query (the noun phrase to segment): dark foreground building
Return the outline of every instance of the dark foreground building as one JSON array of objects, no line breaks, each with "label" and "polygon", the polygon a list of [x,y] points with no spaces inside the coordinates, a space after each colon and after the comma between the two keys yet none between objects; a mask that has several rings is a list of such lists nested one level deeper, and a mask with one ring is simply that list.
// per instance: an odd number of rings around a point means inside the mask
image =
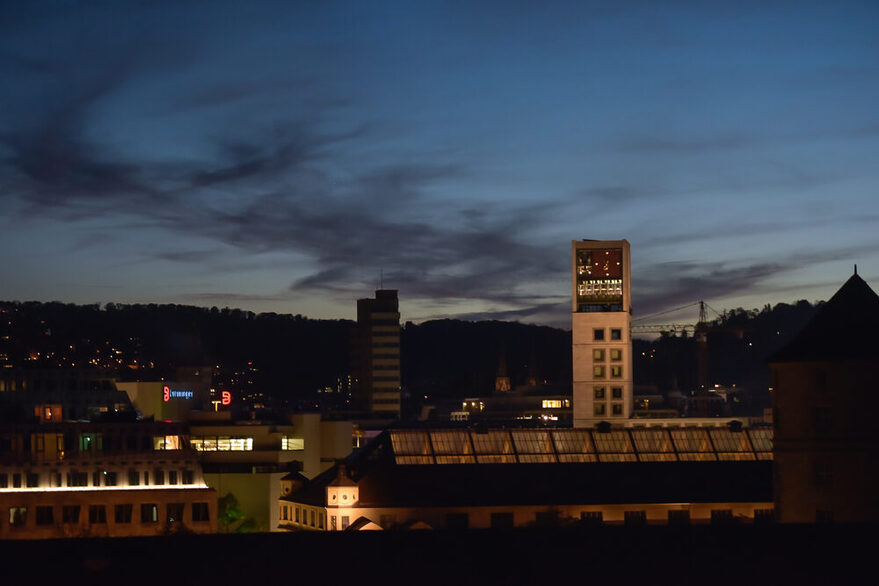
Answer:
[{"label": "dark foreground building", "polygon": [[774,392],[775,456],[775,493],[776,515],[781,522],[854,522],[879,520],[879,432],[873,407],[879,387],[879,296],[855,273],[814,316],[794,339],[771,358]]}]

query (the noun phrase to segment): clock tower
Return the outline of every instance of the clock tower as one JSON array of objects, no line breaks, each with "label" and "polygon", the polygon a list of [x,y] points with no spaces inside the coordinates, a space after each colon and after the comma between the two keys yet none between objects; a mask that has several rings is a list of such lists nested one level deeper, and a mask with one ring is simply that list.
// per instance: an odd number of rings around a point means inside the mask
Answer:
[{"label": "clock tower", "polygon": [[572,242],[573,295],[572,300],[574,427],[591,427],[600,422],[621,422],[631,416],[633,399],[632,347],[631,338],[631,297],[630,246],[627,240],[602,241],[584,240]]}]

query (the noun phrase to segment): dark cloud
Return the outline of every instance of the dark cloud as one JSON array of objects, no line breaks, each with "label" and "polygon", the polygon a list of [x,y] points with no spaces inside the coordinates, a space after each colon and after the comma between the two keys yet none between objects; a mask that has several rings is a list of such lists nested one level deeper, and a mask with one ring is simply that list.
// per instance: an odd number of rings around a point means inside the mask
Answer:
[{"label": "dark cloud", "polygon": [[858,246],[835,248],[816,251],[805,251],[790,255],[780,255],[774,258],[745,264],[694,262],[685,261],[662,263],[645,268],[636,273],[633,280],[633,307],[637,317],[643,317],[687,303],[703,300],[710,302],[715,299],[723,299],[746,293],[755,294],[792,290],[787,287],[768,283],[771,279],[780,278],[794,271],[822,263],[855,259],[860,255],[871,253],[878,245],[874,242]]},{"label": "dark cloud", "polygon": [[723,151],[758,146],[765,146],[767,139],[764,137],[731,134],[711,137],[690,137],[686,138],[670,136],[664,137],[644,137],[632,138],[622,141],[618,146],[619,151],[625,153],[654,155],[659,154],[696,154],[715,151]]}]

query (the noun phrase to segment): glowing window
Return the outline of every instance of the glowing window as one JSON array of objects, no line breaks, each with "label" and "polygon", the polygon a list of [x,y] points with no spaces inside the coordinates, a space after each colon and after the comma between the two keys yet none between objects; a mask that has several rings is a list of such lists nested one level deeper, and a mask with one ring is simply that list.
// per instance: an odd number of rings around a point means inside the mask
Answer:
[{"label": "glowing window", "polygon": [[300,450],[304,450],[304,439],[291,436],[282,436],[282,442],[281,449],[287,451]]},{"label": "glowing window", "polygon": [[594,378],[605,378],[605,367],[602,365],[597,365],[593,367],[593,374]]},{"label": "glowing window", "polygon": [[562,400],[542,400],[542,408],[549,409],[554,409],[562,408]]},{"label": "glowing window", "polygon": [[155,504],[141,504],[141,523],[154,523],[158,522],[158,506]]},{"label": "glowing window", "polygon": [[611,349],[610,352],[610,359],[613,361],[618,361],[622,360],[622,350],[618,349]]},{"label": "glowing window", "polygon": [[610,367],[611,377],[614,378],[621,378],[622,376],[622,367],[620,366],[616,365]]},{"label": "glowing window", "polygon": [[605,351],[602,349],[594,349],[593,352],[593,360],[597,362],[601,362],[605,360]]},{"label": "glowing window", "polygon": [[230,439],[230,445],[231,451],[253,451],[253,438],[249,437],[234,437]]},{"label": "glowing window", "polygon": [[177,450],[181,449],[180,435],[166,435],[164,436],[154,436],[153,441],[154,450]]}]

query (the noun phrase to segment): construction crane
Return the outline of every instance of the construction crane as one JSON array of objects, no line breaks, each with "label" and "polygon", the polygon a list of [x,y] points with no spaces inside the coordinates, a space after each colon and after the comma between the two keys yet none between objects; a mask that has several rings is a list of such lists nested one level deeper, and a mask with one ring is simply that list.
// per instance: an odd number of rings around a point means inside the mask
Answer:
[{"label": "construction crane", "polygon": [[[684,336],[690,335],[695,338],[697,345],[697,383],[700,390],[708,387],[708,335],[709,325],[707,319],[706,307],[716,314],[721,315],[702,300],[699,301],[676,308],[643,317],[633,321],[642,321],[662,315],[676,312],[699,305],[698,321],[694,324],[688,323],[654,324],[638,324],[632,325],[632,333],[659,333],[665,335],[671,334],[675,335],[680,334]],[[740,338],[743,334],[740,328],[736,330]],[[718,327],[712,326],[711,331],[718,331]]]}]

